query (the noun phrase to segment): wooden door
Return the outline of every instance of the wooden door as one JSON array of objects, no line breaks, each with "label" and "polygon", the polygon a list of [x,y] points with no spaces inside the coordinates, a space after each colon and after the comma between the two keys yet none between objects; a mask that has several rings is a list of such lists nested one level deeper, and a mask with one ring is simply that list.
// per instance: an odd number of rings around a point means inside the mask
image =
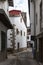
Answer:
[{"label": "wooden door", "polygon": [[1,51],[5,51],[6,49],[6,36],[5,32],[1,31]]},{"label": "wooden door", "polygon": [[42,39],[42,63],[43,61],[43,37]]},{"label": "wooden door", "polygon": [[39,61],[42,62],[42,42],[40,37],[39,42]]},{"label": "wooden door", "polygon": [[39,58],[40,62],[43,62],[43,38],[40,38],[39,41],[39,57],[40,59]]}]

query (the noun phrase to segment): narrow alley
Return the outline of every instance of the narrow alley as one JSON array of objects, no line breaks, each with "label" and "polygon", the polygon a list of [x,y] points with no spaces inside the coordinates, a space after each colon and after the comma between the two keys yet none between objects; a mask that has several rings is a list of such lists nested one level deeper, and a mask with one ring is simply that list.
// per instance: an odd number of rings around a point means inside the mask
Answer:
[{"label": "narrow alley", "polygon": [[0,0],[0,65],[43,65],[43,0]]},{"label": "narrow alley", "polygon": [[32,49],[30,47],[29,49],[22,52],[16,53],[16,56],[14,56],[14,54],[10,57],[9,55],[9,58],[7,60],[1,63],[0,64],[1,65],[39,65],[37,61],[33,59],[32,53]]}]

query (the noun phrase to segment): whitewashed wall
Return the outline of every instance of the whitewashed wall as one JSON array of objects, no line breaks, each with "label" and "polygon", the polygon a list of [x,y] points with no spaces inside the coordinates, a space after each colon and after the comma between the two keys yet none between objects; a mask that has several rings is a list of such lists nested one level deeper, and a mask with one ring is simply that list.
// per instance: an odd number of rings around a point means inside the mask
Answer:
[{"label": "whitewashed wall", "polygon": [[[16,35],[16,30],[15,33],[16,37],[14,38],[16,38],[15,43],[16,41],[16,46],[15,44],[17,50],[17,45],[18,41],[20,44],[20,48],[28,47],[27,46],[27,42],[26,44],[27,40],[27,30],[23,20],[21,21],[23,22],[20,21],[21,17],[22,16],[18,17],[10,17],[11,23],[17,25],[15,27],[15,31],[18,27],[19,33],[20,34]],[[8,42],[8,48],[12,46],[10,46],[11,44],[10,40],[9,39]],[[9,29],[10,32],[8,32],[8,38],[10,38],[10,36],[11,31]],[[22,31],[22,37],[21,34],[21,29]],[[25,35],[24,37],[24,33],[25,31]]]},{"label": "whitewashed wall", "polygon": [[41,0],[38,0],[34,3],[36,3],[36,7],[37,19],[36,31],[36,35],[38,35],[40,32],[40,4]]},{"label": "whitewashed wall", "polygon": [[34,36],[34,3],[32,2],[30,2],[30,17],[31,29],[31,35]]},{"label": "whitewashed wall", "polygon": [[7,33],[7,29],[1,22],[0,20],[0,52],[1,50],[1,31],[5,32],[6,33]]}]

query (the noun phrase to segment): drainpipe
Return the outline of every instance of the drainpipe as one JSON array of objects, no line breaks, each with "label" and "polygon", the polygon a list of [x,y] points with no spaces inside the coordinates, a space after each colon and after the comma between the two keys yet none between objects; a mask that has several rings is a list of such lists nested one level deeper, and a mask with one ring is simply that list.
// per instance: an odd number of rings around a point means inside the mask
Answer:
[{"label": "drainpipe", "polygon": [[[32,2],[34,3],[34,36],[36,35],[36,25],[35,25],[35,1]],[[35,38],[35,37],[34,38]],[[35,40],[35,39],[34,39]]]},{"label": "drainpipe", "polygon": [[30,15],[30,0],[28,0],[28,4],[29,12],[29,17]]},{"label": "drainpipe", "polygon": [[34,42],[34,58],[36,58],[36,13],[35,15],[36,11],[35,0],[34,1],[34,37],[35,35],[34,39],[35,37]]}]

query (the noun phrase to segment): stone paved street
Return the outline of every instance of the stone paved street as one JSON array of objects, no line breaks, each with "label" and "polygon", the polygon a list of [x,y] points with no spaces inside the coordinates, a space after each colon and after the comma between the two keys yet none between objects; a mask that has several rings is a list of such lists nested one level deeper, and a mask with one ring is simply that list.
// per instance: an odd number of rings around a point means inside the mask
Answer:
[{"label": "stone paved street", "polygon": [[15,59],[15,57],[9,57],[9,59],[8,59],[4,62],[0,63],[0,65],[39,65],[38,62],[36,62],[33,58],[32,53],[29,49],[28,51],[26,51],[19,53],[15,54],[17,55]]}]

